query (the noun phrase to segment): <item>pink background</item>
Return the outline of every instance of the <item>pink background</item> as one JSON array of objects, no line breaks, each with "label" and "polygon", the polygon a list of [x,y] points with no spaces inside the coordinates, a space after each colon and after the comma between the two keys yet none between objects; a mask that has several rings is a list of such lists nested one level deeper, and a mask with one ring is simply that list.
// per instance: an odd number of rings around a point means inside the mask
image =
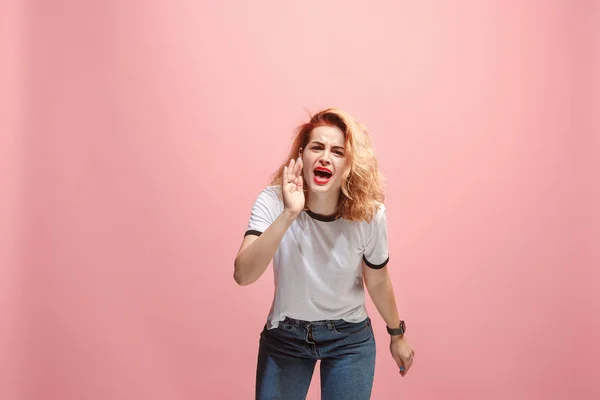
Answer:
[{"label": "pink background", "polygon": [[[258,338],[272,298],[272,272],[250,287],[238,288],[232,278],[233,264],[254,199],[287,152],[293,129],[306,119],[306,111],[332,106],[344,108],[369,127],[389,187],[387,199],[392,273],[400,309],[417,355],[412,371],[401,380],[388,350],[384,324],[369,301],[379,346],[373,399],[599,399],[600,316],[600,215],[599,210],[600,6],[593,1],[316,1],[105,1],[101,2],[4,0],[0,7],[1,58],[0,215],[0,399],[252,399]],[[319,399],[319,381],[315,379],[308,398]]]}]

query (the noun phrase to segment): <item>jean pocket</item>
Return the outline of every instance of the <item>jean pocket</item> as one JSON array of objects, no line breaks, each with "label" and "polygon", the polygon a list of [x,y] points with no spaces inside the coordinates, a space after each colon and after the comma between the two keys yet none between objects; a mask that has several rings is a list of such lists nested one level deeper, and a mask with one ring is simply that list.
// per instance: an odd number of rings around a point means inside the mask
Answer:
[{"label": "jean pocket", "polygon": [[368,317],[365,321],[354,323],[341,320],[340,322],[336,321],[333,326],[333,331],[337,334],[343,336],[349,336],[358,334],[369,330],[372,334],[372,330],[369,318]]}]

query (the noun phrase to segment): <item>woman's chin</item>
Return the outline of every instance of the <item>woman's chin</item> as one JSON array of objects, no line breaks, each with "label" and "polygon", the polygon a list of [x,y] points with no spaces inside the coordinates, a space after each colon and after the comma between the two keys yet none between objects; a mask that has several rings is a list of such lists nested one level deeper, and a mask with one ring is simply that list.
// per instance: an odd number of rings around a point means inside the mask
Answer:
[{"label": "woman's chin", "polygon": [[336,193],[339,189],[338,187],[337,191],[333,184],[331,183],[333,182],[329,182],[323,185],[315,183],[316,182],[311,182],[309,185],[309,191],[318,194]]}]

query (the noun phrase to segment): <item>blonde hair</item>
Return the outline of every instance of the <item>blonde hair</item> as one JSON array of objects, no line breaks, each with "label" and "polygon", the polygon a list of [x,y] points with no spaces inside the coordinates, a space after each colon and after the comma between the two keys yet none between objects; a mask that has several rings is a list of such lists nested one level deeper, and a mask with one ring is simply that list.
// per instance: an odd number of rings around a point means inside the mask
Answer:
[{"label": "blonde hair", "polygon": [[[344,133],[345,150],[347,165],[344,171],[337,211],[338,216],[352,221],[371,220],[377,212],[380,204],[384,202],[384,181],[366,128],[353,119],[350,115],[340,109],[328,108],[317,113],[311,117],[309,122],[302,124],[297,130],[288,157],[272,177],[271,184],[281,186],[284,167],[289,164],[290,160],[297,158],[300,148],[305,148],[309,141],[312,130],[320,126],[336,126]],[[305,195],[308,199],[308,184],[303,176]]]}]

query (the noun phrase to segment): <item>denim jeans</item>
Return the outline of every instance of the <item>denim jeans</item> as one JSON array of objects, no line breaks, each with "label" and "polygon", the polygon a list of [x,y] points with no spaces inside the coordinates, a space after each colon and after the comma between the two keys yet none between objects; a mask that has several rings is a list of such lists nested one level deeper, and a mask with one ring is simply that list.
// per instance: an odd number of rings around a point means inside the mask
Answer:
[{"label": "denim jeans", "polygon": [[350,323],[343,320],[303,321],[287,318],[276,328],[267,331],[266,325],[261,334],[257,366],[256,385],[256,400],[305,400],[316,363],[320,359],[321,400],[366,400],[370,399],[374,375],[376,348],[371,322],[369,318],[359,323]]}]

